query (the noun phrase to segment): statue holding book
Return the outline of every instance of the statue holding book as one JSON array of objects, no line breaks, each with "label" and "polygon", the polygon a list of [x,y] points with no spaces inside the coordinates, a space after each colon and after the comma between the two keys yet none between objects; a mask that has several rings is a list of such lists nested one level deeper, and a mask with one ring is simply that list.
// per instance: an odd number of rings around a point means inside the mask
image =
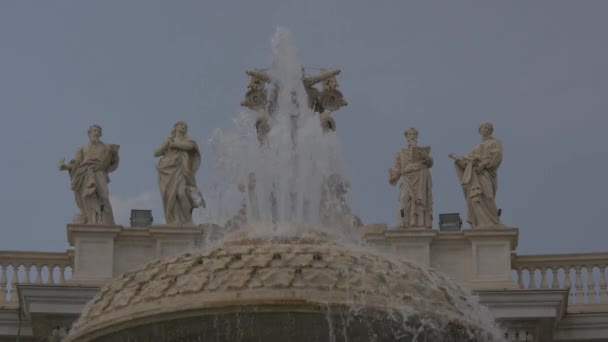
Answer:
[{"label": "statue holding book", "polygon": [[432,222],[432,208],[433,204],[432,197],[432,181],[430,169],[433,165],[433,160],[430,156],[430,146],[421,147],[417,145],[418,139],[418,132],[415,128],[411,128],[404,132],[405,137],[408,143],[408,147],[400,150],[396,155],[393,167],[389,171],[388,181],[391,185],[395,186],[398,182],[400,178],[404,179],[399,187],[399,210],[398,221],[402,227],[407,228],[422,227],[427,228],[431,228]]}]

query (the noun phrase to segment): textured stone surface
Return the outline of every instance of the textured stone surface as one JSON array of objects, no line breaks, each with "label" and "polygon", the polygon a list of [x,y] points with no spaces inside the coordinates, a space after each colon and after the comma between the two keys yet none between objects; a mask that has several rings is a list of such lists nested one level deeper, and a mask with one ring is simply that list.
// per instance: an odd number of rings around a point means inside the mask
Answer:
[{"label": "textured stone surface", "polygon": [[389,259],[362,249],[348,248],[320,238],[261,239],[241,238],[200,252],[185,254],[165,261],[148,264],[138,271],[124,274],[103,288],[75,326],[70,341],[89,341],[91,336],[107,335],[128,326],[135,327],[145,323],[165,321],[188,312],[215,311],[230,311],[225,308],[270,305],[281,306],[283,311],[303,306],[330,307],[334,306],[370,309],[390,313],[397,313],[404,319],[412,314],[432,315],[439,321],[451,322],[456,321],[475,327],[482,326],[481,319],[471,314],[479,309],[466,292],[436,272],[423,269],[404,261]]}]

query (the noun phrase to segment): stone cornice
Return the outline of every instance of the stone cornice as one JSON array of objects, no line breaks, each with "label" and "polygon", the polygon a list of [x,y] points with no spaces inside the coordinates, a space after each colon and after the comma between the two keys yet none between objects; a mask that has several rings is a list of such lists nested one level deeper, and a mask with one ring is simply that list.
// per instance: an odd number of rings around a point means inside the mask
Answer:
[{"label": "stone cornice", "polygon": [[[551,319],[559,322],[563,318],[567,311],[569,289],[535,289],[533,290],[474,290],[474,293],[478,295],[481,303],[489,307],[498,319],[521,318],[528,315],[526,318],[531,319],[535,318],[540,319]],[[510,312],[517,313],[513,316],[510,316]]]},{"label": "stone cornice", "polygon": [[576,340],[595,341],[606,341],[606,336],[608,336],[608,312],[602,313],[586,313],[570,314],[563,319],[557,328],[552,341],[572,341]]},{"label": "stone cornice", "polygon": [[91,235],[103,235],[112,234],[117,235],[124,227],[117,225],[87,225],[71,224],[67,224],[67,235],[68,243],[73,247],[75,243],[74,238],[74,232],[85,233]]},{"label": "stone cornice", "polygon": [[67,266],[72,264],[72,258],[73,250],[66,250],[66,252],[49,252],[27,251],[0,251],[0,264],[8,265],[11,264],[22,265],[43,264],[51,267],[56,265]]},{"label": "stone cornice", "polygon": [[85,305],[98,292],[98,287],[94,286],[62,285],[28,285],[18,284],[17,289],[21,307],[26,317],[30,318],[32,314],[45,314],[49,313],[58,314],[72,314],[79,315]]},{"label": "stone cornice", "polygon": [[19,316],[19,311],[16,307],[12,309],[0,309],[0,340],[4,336],[16,337],[18,335],[25,338],[33,338],[33,333],[31,323],[30,321],[22,317],[21,316],[21,320]]},{"label": "stone cornice", "polygon": [[463,240],[461,241],[486,239],[487,240],[499,238],[509,238],[511,250],[516,250],[518,243],[519,229],[501,225],[490,228],[465,229],[461,231],[451,232],[453,231],[440,231],[435,229],[403,228],[395,228],[389,229],[386,224],[368,224],[363,229],[363,233],[364,239],[370,242],[392,241],[417,239],[424,238],[432,240],[434,242]]},{"label": "stone cornice", "polygon": [[560,266],[564,267],[575,266],[596,266],[608,264],[608,252],[601,252],[597,253],[585,253],[563,254],[552,254],[530,255],[513,255],[513,267],[516,269],[524,268],[532,266],[537,267],[551,267]]}]

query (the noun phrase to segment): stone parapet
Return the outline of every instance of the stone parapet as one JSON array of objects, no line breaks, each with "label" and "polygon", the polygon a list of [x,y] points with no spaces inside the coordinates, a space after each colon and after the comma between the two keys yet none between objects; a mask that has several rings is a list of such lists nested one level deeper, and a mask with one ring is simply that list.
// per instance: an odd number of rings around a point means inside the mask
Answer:
[{"label": "stone parapet", "polygon": [[148,262],[158,259],[163,259],[201,246],[203,239],[213,239],[213,235],[220,229],[216,225],[154,225],[146,227],[126,227],[115,225],[86,225],[68,224],[67,229],[68,241],[74,248],[74,273],[71,283],[86,285],[99,285],[118,275],[136,268]]},{"label": "stone parapet", "polygon": [[454,232],[445,232],[431,229],[399,228],[389,229],[386,225],[376,224],[364,227],[364,238],[367,243],[384,251],[401,255],[420,265],[434,268],[452,277],[471,289],[499,288],[516,289],[511,277],[511,252],[516,249],[518,240],[518,228],[513,228],[500,225],[494,227],[470,229]]}]

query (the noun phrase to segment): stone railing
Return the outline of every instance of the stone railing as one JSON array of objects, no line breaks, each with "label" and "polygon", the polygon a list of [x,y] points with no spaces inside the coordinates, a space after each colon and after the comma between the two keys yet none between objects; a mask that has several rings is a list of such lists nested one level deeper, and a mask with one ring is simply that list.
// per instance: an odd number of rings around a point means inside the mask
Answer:
[{"label": "stone railing", "polygon": [[519,328],[510,328],[505,330],[504,335],[505,340],[510,342],[512,341],[516,342],[525,341],[536,341],[534,334],[534,329]]},{"label": "stone railing", "polygon": [[561,288],[570,289],[569,308],[574,308],[581,306],[588,307],[601,305],[608,307],[607,278],[608,253],[584,253],[578,254],[534,255],[512,255],[513,280],[523,289],[532,289]]},{"label": "stone railing", "polygon": [[38,252],[16,251],[0,251],[0,307],[13,306],[18,304],[16,288],[16,284],[47,284],[51,285],[60,284],[71,278],[73,266],[73,254],[71,250],[66,252]]}]

